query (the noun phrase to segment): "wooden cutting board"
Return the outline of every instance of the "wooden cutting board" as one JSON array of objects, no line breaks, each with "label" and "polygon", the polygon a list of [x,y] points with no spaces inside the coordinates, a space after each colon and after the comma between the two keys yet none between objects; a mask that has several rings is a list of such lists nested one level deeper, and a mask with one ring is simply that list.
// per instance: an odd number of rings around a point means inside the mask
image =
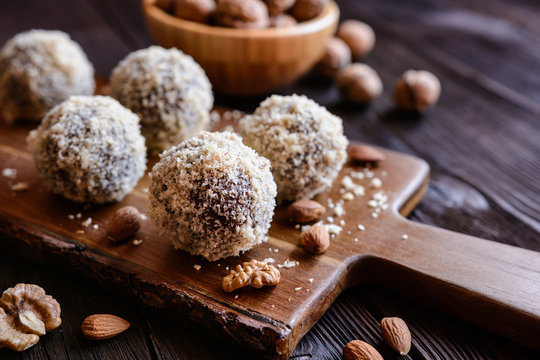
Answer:
[{"label": "wooden cutting board", "polygon": [[[138,247],[132,243],[114,244],[105,239],[105,228],[114,211],[123,205],[133,205],[145,214],[149,203],[145,190],[150,182],[147,176],[141,180],[136,190],[120,203],[98,206],[76,204],[49,193],[38,178],[32,158],[26,148],[25,138],[32,125],[0,126],[0,171],[6,168],[17,169],[14,178],[0,175],[0,232],[7,235],[1,237],[0,245],[3,249],[60,266],[70,272],[75,270],[146,304],[204,329],[215,335],[225,337],[265,358],[286,359],[303,335],[307,332],[345,288],[359,284],[375,283],[531,347],[540,348],[540,254],[535,252],[414,223],[404,218],[420,200],[428,184],[429,166],[420,159],[386,150],[387,159],[372,170],[373,177],[353,180],[366,188],[365,195],[343,203],[345,213],[339,218],[330,207],[324,217],[333,216],[335,225],[343,222],[341,233],[333,238],[329,248],[323,255],[311,255],[297,245],[300,232],[290,221],[284,206],[276,209],[269,241],[240,256],[213,262],[174,249],[169,241],[159,236],[150,220],[146,220],[136,238],[144,241]],[[234,265],[253,259],[273,258],[276,264],[293,263],[298,265],[280,268],[283,279],[276,287],[257,289],[247,288],[228,294],[221,289],[221,280]],[[336,203],[342,198],[341,178],[354,172],[364,172],[364,167],[347,164],[331,189],[315,198],[323,204]],[[381,189],[388,196],[388,207],[375,218],[367,202]],[[374,176],[382,181],[382,188],[374,188],[370,185]],[[29,185],[27,190],[14,191],[18,183]],[[92,222],[89,226],[82,225],[89,217]],[[359,231],[359,223],[366,228]]]}]

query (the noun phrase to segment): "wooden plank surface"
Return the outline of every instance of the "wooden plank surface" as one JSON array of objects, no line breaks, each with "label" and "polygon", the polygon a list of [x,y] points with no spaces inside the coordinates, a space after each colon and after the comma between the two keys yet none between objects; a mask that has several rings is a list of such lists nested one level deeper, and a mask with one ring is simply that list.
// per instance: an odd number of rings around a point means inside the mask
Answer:
[{"label": "wooden plank surface", "polygon": [[[432,179],[426,197],[410,218],[426,223],[538,251],[539,211],[538,117],[537,101],[540,93],[537,79],[539,59],[538,3],[532,1],[452,2],[441,0],[419,1],[359,1],[339,1],[344,15],[368,21],[375,28],[378,38],[376,50],[365,60],[380,72],[385,85],[385,94],[370,107],[364,108],[341,103],[334,86],[311,75],[280,93],[306,93],[344,118],[347,136],[420,156],[427,160],[432,168]],[[0,254],[0,285],[4,288],[25,280],[42,284],[72,309],[64,315],[63,331],[49,335],[32,350],[20,355],[0,350],[0,358],[78,358],[132,357],[135,352],[139,358],[238,358],[235,351],[221,342],[212,340],[221,350],[210,349],[207,337],[169,323],[166,318],[155,315],[90,283],[83,283],[61,270],[37,266],[5,254]],[[381,342],[376,322],[384,315],[403,315],[412,326],[413,334],[412,358],[450,358],[459,359],[482,358],[538,358],[537,354],[485,332],[402,299],[399,294],[359,287],[345,294],[302,341],[294,354],[295,358],[339,359],[342,346],[354,337],[372,340],[388,359],[394,356]],[[100,74],[107,75],[114,64],[130,50],[150,43],[141,24],[137,1],[106,1],[70,2],[56,1],[8,2],[0,12],[0,43],[17,32],[32,27],[60,28],[69,32],[83,45]],[[414,118],[392,111],[390,96],[392,83],[397,75],[409,67],[431,69],[442,79],[443,95],[438,106],[422,118]],[[108,342],[94,343],[84,341],[78,332],[79,321],[87,314],[99,311],[119,313],[136,324],[127,334]],[[217,102],[221,105],[252,110],[261,98],[239,100],[218,95]]]}]

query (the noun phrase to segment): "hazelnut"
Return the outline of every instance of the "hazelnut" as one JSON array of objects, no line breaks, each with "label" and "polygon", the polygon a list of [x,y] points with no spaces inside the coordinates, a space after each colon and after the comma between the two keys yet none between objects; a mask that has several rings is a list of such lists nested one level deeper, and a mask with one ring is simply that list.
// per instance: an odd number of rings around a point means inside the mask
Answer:
[{"label": "hazelnut", "polygon": [[301,233],[300,238],[300,245],[310,252],[314,254],[320,254],[326,251],[329,246],[330,242],[330,238],[329,233],[325,226],[315,225]]},{"label": "hazelnut", "polygon": [[337,78],[338,87],[343,96],[350,101],[361,103],[368,103],[374,98],[380,95],[383,89],[383,85],[381,80],[376,71],[366,64],[358,63],[354,63],[339,71]]},{"label": "hazelnut", "polygon": [[303,21],[311,19],[317,16],[321,13],[328,2],[328,0],[297,0],[291,10],[292,15],[299,21]]},{"label": "hazelnut", "polygon": [[269,26],[269,17],[266,5],[260,0],[219,0],[217,4],[215,15],[215,19],[217,24],[224,26],[236,28],[264,28]]},{"label": "hazelnut", "polygon": [[319,73],[325,76],[332,77],[336,75],[338,71],[351,63],[351,53],[347,45],[340,39],[336,37],[332,37],[327,41],[325,50],[315,69]]},{"label": "hazelnut", "polygon": [[183,19],[201,23],[207,23],[210,17],[216,8],[216,4],[214,0],[173,0],[174,14],[175,16]]},{"label": "hazelnut", "polygon": [[371,51],[375,43],[375,34],[371,26],[363,22],[355,20],[347,20],[341,24],[337,32],[337,37],[341,38],[349,47],[353,58],[358,59],[363,57]]},{"label": "hazelnut", "polygon": [[408,70],[399,77],[394,88],[394,98],[397,106],[405,110],[422,112],[428,107],[434,105],[437,101],[440,95],[441,89],[441,85],[437,77],[430,72],[421,70]]},{"label": "hazelnut", "polygon": [[285,12],[291,8],[294,4],[296,0],[265,0],[268,10],[270,15],[277,15]]},{"label": "hazelnut", "polygon": [[279,14],[271,17],[270,18],[270,25],[271,27],[280,28],[289,27],[297,25],[298,23],[295,18],[290,15],[286,14]]},{"label": "hazelnut", "polygon": [[107,230],[107,238],[114,242],[117,242],[125,240],[132,236],[140,229],[142,220],[138,209],[132,206],[124,206],[116,211],[108,225]]}]

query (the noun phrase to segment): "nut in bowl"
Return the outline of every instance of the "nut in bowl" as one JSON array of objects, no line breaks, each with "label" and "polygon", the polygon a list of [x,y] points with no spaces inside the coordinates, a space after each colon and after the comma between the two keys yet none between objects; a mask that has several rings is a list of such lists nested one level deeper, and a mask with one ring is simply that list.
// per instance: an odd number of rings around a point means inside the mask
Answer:
[{"label": "nut in bowl", "polygon": [[267,93],[292,82],[307,72],[320,58],[324,50],[327,39],[335,33],[339,17],[339,7],[333,2],[329,2],[317,17],[294,26],[278,28],[250,29],[226,28],[204,24],[178,18],[166,12],[156,5],[156,0],[143,0],[143,10],[148,30],[156,43],[164,47],[175,47],[192,56],[203,68],[210,79],[215,90],[234,95],[250,95]]}]

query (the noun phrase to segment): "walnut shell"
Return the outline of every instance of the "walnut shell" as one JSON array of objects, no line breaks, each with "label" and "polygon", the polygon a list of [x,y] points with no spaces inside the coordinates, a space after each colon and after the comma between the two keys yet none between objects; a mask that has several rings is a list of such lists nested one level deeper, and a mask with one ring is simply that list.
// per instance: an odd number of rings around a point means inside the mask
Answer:
[{"label": "walnut shell", "polygon": [[214,0],[173,0],[173,12],[175,16],[183,19],[201,23],[207,23],[216,8],[216,4]]},{"label": "walnut shell", "polygon": [[441,88],[440,82],[435,75],[427,71],[408,70],[398,78],[394,90],[394,98],[397,106],[405,110],[422,112],[427,108],[434,105],[440,96]]},{"label": "walnut shell", "polygon": [[219,0],[217,6],[215,16],[216,23],[223,26],[237,28],[264,28],[269,26],[269,19],[268,10],[265,4],[260,0]]},{"label": "walnut shell", "polygon": [[309,20],[321,14],[329,0],[297,0],[291,10],[292,15],[299,21],[304,21]]},{"label": "walnut shell", "polygon": [[382,93],[383,85],[381,80],[376,71],[366,64],[355,63],[346,67],[339,72],[337,77],[338,87],[343,96],[350,101],[361,103],[367,103]]},{"label": "walnut shell", "polygon": [[296,0],[265,0],[268,10],[270,15],[277,15],[285,12],[291,8],[294,4]]},{"label": "walnut shell", "polygon": [[358,59],[363,57],[369,53],[373,49],[375,42],[375,34],[371,26],[363,22],[355,20],[347,20],[341,24],[337,32],[337,36],[345,42],[348,46],[354,59]]},{"label": "walnut shell", "polygon": [[332,37],[327,41],[325,50],[315,69],[318,73],[325,76],[332,77],[336,75],[338,71],[351,63],[351,53],[347,45],[340,39],[336,37]]}]

